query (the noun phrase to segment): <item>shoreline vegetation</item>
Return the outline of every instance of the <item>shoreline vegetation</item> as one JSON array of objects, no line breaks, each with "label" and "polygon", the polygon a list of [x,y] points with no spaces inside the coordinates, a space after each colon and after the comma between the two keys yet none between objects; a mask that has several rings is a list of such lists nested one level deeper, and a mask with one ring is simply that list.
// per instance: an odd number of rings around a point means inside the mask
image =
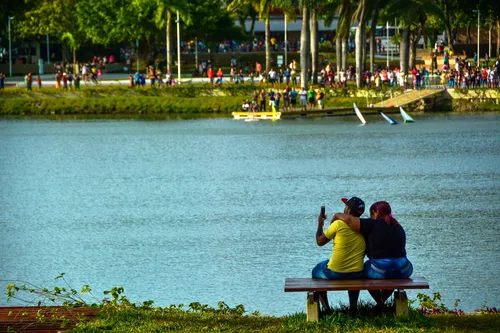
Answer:
[{"label": "shoreline vegetation", "polygon": [[187,306],[182,304],[163,307],[154,306],[154,301],[132,302],[124,295],[124,288],[120,286],[103,292],[105,299],[100,299],[95,296],[89,286],[85,285],[79,290],[72,288],[62,274],[55,279],[62,279],[62,286],[50,289],[38,287],[21,281],[22,285],[10,282],[7,286],[8,301],[14,299],[26,305],[11,312],[0,324],[11,328],[15,326],[22,331],[28,328],[33,329],[40,325],[52,325],[56,332],[58,327],[69,332],[87,333],[94,332],[128,332],[132,326],[137,333],[174,331],[183,333],[198,332],[227,332],[231,333],[248,332],[356,332],[360,333],[383,332],[405,333],[430,332],[450,333],[455,332],[478,332],[491,333],[500,331],[500,312],[495,308],[484,305],[472,313],[465,313],[458,309],[459,300],[455,300],[454,309],[449,309],[442,303],[440,294],[436,292],[431,296],[419,293],[416,300],[410,301],[410,310],[408,316],[402,317],[395,316],[394,304],[389,303],[382,308],[368,302],[359,302],[356,314],[351,314],[347,305],[340,304],[321,318],[319,322],[307,322],[305,313],[301,312],[278,317],[255,312],[248,314],[242,304],[232,307],[221,301],[214,307],[196,302],[191,303]]},{"label": "shoreline vegetation", "polygon": [[[69,116],[76,119],[97,118],[123,119],[136,118],[155,120],[178,118],[229,117],[233,111],[240,111],[243,100],[251,100],[253,91],[264,88],[268,91],[272,89],[281,91],[285,88],[283,84],[274,88],[269,85],[249,84],[234,85],[230,84],[215,87],[209,84],[185,84],[166,88],[149,87],[131,88],[124,86],[84,86],[77,90],[66,90],[51,88],[34,89],[30,91],[20,88],[7,89],[0,92],[0,117],[59,118]],[[326,88],[325,108],[342,108],[351,107],[355,103],[362,108],[388,99],[404,92],[403,88],[397,87],[392,88],[358,89],[353,84],[345,88]],[[500,111],[500,107],[495,100],[479,100],[471,104],[471,100],[464,99],[454,100],[447,110],[435,110],[439,111],[453,111],[485,112]],[[474,103],[474,108],[469,108]]]}]

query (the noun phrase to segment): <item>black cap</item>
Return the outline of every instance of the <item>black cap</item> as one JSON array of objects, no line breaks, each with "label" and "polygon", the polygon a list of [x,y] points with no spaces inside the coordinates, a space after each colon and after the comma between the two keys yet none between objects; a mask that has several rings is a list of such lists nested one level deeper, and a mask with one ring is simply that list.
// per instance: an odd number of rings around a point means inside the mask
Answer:
[{"label": "black cap", "polygon": [[357,197],[353,197],[349,198],[342,198],[341,200],[350,210],[351,214],[357,217],[361,216],[364,213],[365,209],[365,205],[364,201]]}]

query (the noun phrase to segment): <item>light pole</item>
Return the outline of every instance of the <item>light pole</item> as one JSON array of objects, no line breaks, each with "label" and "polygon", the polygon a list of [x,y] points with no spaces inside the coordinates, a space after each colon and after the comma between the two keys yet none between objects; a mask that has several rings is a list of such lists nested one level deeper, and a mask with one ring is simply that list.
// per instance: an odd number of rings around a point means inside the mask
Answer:
[{"label": "light pole", "polygon": [[15,18],[10,16],[8,18],[8,28],[9,46],[9,76],[12,77],[12,63],[11,38],[11,23],[9,22]]},{"label": "light pole", "polygon": [[284,51],[285,65],[288,66],[287,55],[287,48],[288,44],[287,35],[287,16],[285,13],[284,18],[284,35],[285,33],[284,40],[285,38],[284,43],[285,48]]},{"label": "light pole", "polygon": [[387,66],[388,70],[389,68],[389,23],[387,20],[386,24],[387,32],[386,49]]},{"label": "light pole", "polygon": [[47,48],[47,64],[50,64],[50,53],[49,40],[49,36],[50,35],[46,34]]},{"label": "light pole", "polygon": [[180,83],[181,81],[181,56],[180,51],[181,53],[180,44],[180,24],[179,11],[177,11],[177,21],[176,19],[177,27],[177,50],[178,74],[178,82],[176,83]]},{"label": "light pole", "polygon": [[481,64],[480,63],[480,11],[479,9],[477,10],[478,14],[478,29],[477,46],[477,65]]}]

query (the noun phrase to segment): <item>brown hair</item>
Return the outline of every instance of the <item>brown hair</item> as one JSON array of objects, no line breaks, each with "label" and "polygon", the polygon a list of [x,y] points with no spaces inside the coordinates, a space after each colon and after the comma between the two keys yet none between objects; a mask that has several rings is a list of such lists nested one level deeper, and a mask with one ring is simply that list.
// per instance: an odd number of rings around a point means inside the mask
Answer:
[{"label": "brown hair", "polygon": [[386,224],[394,226],[398,226],[399,222],[394,218],[393,217],[391,212],[391,208],[388,202],[384,201],[378,201],[371,205],[370,210],[370,214],[375,211],[377,212],[380,219],[384,219]]}]

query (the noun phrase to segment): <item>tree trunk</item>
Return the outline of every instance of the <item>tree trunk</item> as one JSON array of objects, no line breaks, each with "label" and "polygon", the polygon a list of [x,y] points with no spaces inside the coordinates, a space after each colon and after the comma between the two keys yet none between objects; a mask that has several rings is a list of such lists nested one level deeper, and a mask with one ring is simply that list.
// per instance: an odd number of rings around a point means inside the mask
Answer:
[{"label": "tree trunk", "polygon": [[408,73],[409,55],[409,28],[404,26],[401,30],[400,54],[400,68],[402,73],[406,74]]},{"label": "tree trunk", "polygon": [[375,6],[372,13],[371,23],[370,52],[370,72],[374,72],[375,68],[375,64],[376,42],[376,29],[378,21],[379,5],[379,0],[375,1]]},{"label": "tree trunk", "polygon": [[358,7],[360,11],[358,18],[358,25],[356,30],[355,41],[355,48],[356,70],[356,84],[359,89],[363,86],[363,78],[364,64],[363,53],[366,52],[366,40],[365,36],[366,24],[366,6],[367,0],[360,0]]},{"label": "tree trunk", "polygon": [[466,39],[465,44],[471,44],[471,37],[470,30],[470,26],[467,26],[466,29]]},{"label": "tree trunk", "polygon": [[338,30],[337,28],[336,43],[336,61],[337,75],[338,75],[342,67],[342,41],[339,35],[338,34]]},{"label": "tree trunk", "polygon": [[453,43],[454,45],[454,37],[453,35],[449,17],[450,17],[448,2],[448,0],[443,0],[443,9],[445,30],[448,38],[448,44],[449,50],[454,52]]},{"label": "tree trunk", "polygon": [[245,23],[246,17],[240,17],[238,18],[239,24],[242,30],[246,32],[246,28]]},{"label": "tree trunk", "polygon": [[301,86],[307,89],[308,79],[308,71],[309,49],[309,44],[310,46],[309,39],[310,36],[309,31],[309,9],[307,4],[302,4],[302,27],[301,34],[300,57],[300,68],[301,66],[300,80]]},{"label": "tree trunk", "polygon": [[254,30],[256,18],[254,15],[252,18],[249,34],[252,35],[254,35]]},{"label": "tree trunk", "polygon": [[362,39],[363,43],[362,54],[362,71],[365,71],[367,67],[366,65],[367,51],[367,46],[366,39],[367,41],[366,32],[366,22],[365,22],[363,30],[363,34]]},{"label": "tree trunk", "polygon": [[270,27],[269,14],[267,14],[265,21],[265,59],[265,69],[266,73],[268,73],[270,69],[271,57],[270,33]]},{"label": "tree trunk", "polygon": [[319,46],[318,37],[318,24],[317,17],[318,9],[314,7],[311,11],[311,32],[310,36],[311,54],[311,68],[312,80],[313,84],[318,84],[318,79],[317,75],[318,71],[318,44]]},{"label": "tree trunk", "polygon": [[76,48],[73,48],[73,67],[75,71],[76,67],[76,62],[77,64],[76,59]]},{"label": "tree trunk", "polygon": [[342,69],[345,71],[347,71],[348,67],[348,45],[348,37],[344,37],[346,38],[342,38]]},{"label": "tree trunk", "polygon": [[409,53],[409,69],[413,69],[416,65],[416,50],[417,42],[415,41],[413,33],[409,33],[411,34],[409,41],[410,42]]},{"label": "tree trunk", "polygon": [[172,68],[172,64],[171,43],[171,29],[172,13],[169,9],[167,12],[166,33],[166,52],[167,72],[171,72]]},{"label": "tree trunk", "polygon": [[376,44],[376,33],[377,17],[373,17],[371,24],[370,49],[370,65],[369,67],[371,72],[373,73],[375,69],[375,53],[377,45]]},{"label": "tree trunk", "polygon": [[500,18],[497,18],[496,22],[497,30],[497,38],[496,53],[497,57],[500,57]]}]

